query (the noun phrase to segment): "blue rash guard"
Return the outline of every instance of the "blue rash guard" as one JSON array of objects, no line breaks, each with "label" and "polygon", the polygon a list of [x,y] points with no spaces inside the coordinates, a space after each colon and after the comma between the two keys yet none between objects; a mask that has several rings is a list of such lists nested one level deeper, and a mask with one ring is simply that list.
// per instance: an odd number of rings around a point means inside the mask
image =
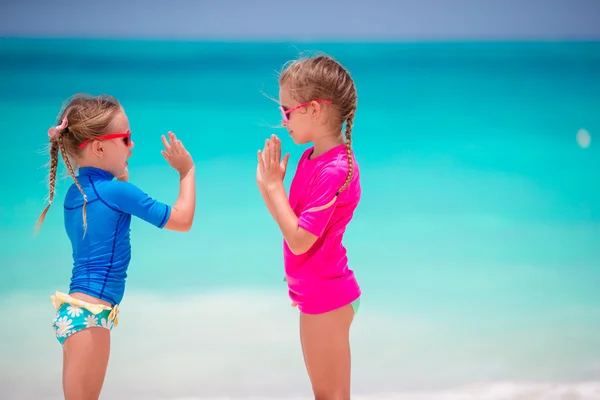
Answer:
[{"label": "blue rash guard", "polygon": [[123,298],[128,267],[131,257],[130,232],[131,215],[135,216],[162,229],[170,217],[171,207],[153,199],[131,183],[115,180],[111,173],[94,167],[84,167],[79,170],[78,181],[87,197],[86,213],[87,229],[84,237],[83,217],[82,213],[83,197],[75,184],[71,185],[65,197],[64,208],[65,229],[72,245],[74,263],[69,293],[81,292],[108,302],[113,306],[119,304]]}]

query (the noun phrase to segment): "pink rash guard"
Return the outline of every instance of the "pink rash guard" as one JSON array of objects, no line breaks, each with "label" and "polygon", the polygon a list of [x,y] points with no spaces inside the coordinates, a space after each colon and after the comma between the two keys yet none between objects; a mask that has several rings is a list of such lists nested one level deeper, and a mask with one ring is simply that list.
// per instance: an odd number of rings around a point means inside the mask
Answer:
[{"label": "pink rash guard", "polygon": [[284,239],[284,254],[285,274],[289,289],[290,299],[297,304],[300,311],[309,314],[318,314],[327,312],[353,302],[362,294],[353,272],[348,266],[348,260],[342,240],[346,227],[351,220],[354,212],[360,201],[361,193],[359,167],[353,155],[353,174],[350,184],[336,199],[335,195],[347,179],[348,165],[345,145],[340,145],[311,160],[312,147],[305,151],[300,160],[290,188],[289,202],[299,220],[299,227],[319,237],[314,245],[304,254],[294,256]]}]

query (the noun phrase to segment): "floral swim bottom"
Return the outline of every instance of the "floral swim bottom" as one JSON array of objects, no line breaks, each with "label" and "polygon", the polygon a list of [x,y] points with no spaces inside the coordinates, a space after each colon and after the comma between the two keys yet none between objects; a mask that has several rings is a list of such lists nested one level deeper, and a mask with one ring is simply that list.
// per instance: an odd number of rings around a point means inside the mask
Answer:
[{"label": "floral swim bottom", "polygon": [[101,327],[110,330],[118,324],[118,305],[113,308],[104,305],[88,303],[71,297],[62,293],[57,292],[56,296],[51,296],[57,311],[52,324],[57,339],[61,345],[64,345],[65,340],[72,335],[87,328],[94,327]]}]

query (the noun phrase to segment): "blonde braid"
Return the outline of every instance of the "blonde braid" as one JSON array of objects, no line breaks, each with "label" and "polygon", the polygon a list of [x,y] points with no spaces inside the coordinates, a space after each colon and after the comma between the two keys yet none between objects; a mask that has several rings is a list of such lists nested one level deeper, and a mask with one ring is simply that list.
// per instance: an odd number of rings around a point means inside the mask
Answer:
[{"label": "blonde braid", "polygon": [[55,196],[55,191],[56,179],[58,164],[58,157],[59,145],[57,141],[53,141],[51,145],[50,152],[50,163],[49,186],[49,200],[47,205],[39,217],[36,223],[34,234],[38,234],[42,226],[46,216],[51,206]]},{"label": "blonde braid", "polygon": [[342,191],[346,189],[350,183],[353,175],[353,171],[354,167],[352,153],[352,137],[351,137],[353,122],[355,111],[353,110],[346,120],[345,136],[346,138],[346,149],[348,164],[349,168],[346,180],[342,187],[338,191],[335,195],[339,195]]},{"label": "blonde braid", "polygon": [[59,140],[59,145],[64,162],[76,186],[79,190],[83,197],[84,202],[82,209],[83,217],[84,237],[87,230],[86,207],[87,201],[87,197],[77,179],[67,153],[63,144],[63,138],[61,135],[58,140]]}]

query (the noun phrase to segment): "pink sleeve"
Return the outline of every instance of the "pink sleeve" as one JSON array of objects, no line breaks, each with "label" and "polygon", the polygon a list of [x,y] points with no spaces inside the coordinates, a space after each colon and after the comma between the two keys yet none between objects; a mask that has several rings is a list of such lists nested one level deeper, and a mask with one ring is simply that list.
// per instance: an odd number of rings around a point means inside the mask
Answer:
[{"label": "pink sleeve", "polygon": [[336,192],[341,188],[346,179],[347,171],[335,165],[326,165],[319,173],[315,180],[314,184],[309,190],[308,200],[306,205],[300,214],[298,225],[302,228],[316,236],[320,237],[324,232],[337,204]]}]

